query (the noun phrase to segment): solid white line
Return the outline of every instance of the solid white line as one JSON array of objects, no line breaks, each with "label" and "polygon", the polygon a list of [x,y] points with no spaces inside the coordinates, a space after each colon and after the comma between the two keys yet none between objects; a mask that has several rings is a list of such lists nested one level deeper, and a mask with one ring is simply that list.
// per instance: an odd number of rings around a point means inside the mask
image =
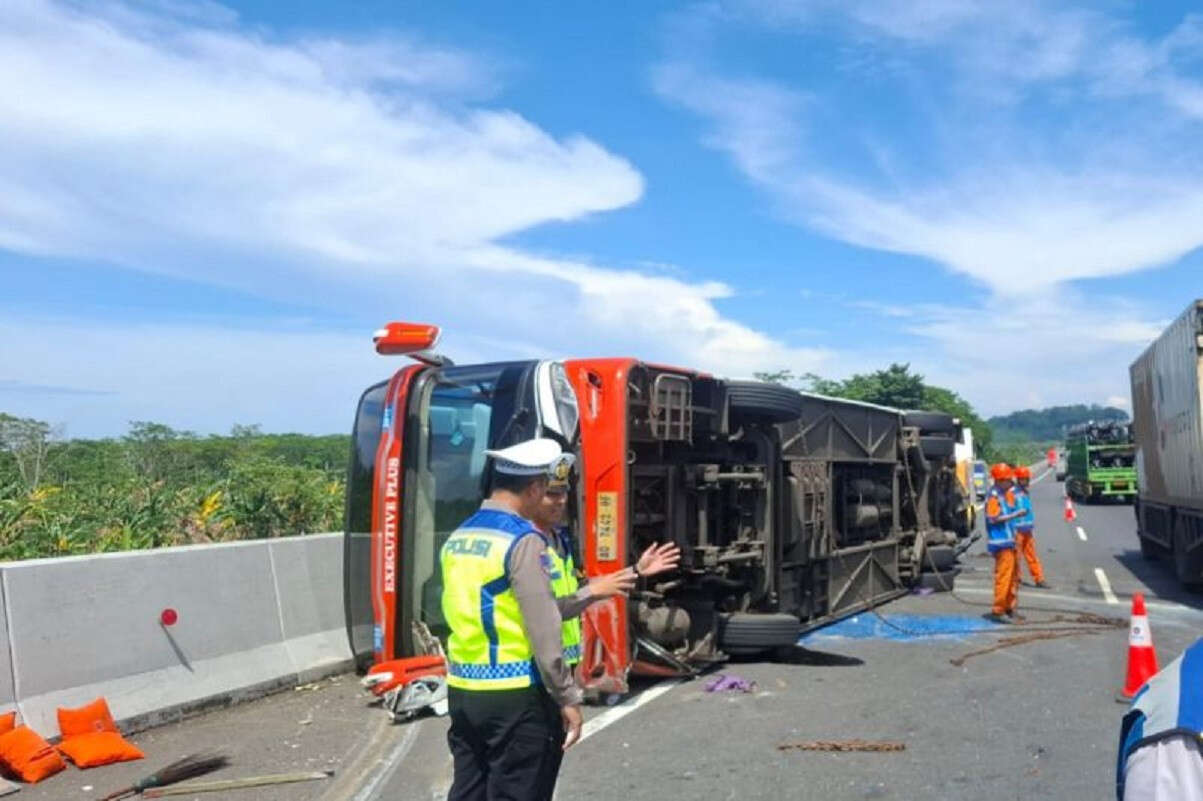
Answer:
[{"label": "solid white line", "polygon": [[1079,539],[1083,541],[1087,541],[1087,535],[1083,527],[1079,526],[1076,528]]},{"label": "solid white line", "polygon": [[380,760],[375,773],[366,784],[362,786],[351,801],[369,801],[376,798],[379,791],[383,790],[385,780],[391,778],[402,760],[411,749],[416,741],[422,721],[415,721],[407,726],[399,741],[387,756]]},{"label": "solid white line", "polygon": [[1105,573],[1101,567],[1095,567],[1094,573],[1102,591],[1104,598],[1108,604],[1118,605],[1119,601],[1112,589],[1109,581]]},{"label": "solid white line", "polygon": [[681,683],[683,679],[672,679],[661,682],[613,707],[584,723],[580,739],[577,743],[582,742],[592,735],[611,725],[637,709],[641,706],[668,692]]},{"label": "solid white line", "polygon": [[1032,484],[1037,483],[1045,478],[1053,472],[1052,468],[1048,468],[1042,473],[1031,481]]}]

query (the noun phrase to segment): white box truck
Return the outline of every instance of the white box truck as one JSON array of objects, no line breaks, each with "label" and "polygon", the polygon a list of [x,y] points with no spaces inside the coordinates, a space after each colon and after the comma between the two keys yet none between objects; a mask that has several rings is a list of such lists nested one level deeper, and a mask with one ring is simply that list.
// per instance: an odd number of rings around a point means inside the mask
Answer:
[{"label": "white box truck", "polygon": [[1137,448],[1136,461],[1139,491],[1136,506],[1137,527],[1142,553],[1148,558],[1171,556],[1179,580],[1186,586],[1203,585],[1203,300],[1195,300],[1130,367],[1134,436]]}]

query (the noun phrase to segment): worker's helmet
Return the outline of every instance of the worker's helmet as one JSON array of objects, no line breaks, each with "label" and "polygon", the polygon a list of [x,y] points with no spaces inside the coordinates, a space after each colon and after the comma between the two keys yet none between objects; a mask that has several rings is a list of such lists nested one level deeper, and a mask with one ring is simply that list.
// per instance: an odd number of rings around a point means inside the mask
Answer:
[{"label": "worker's helmet", "polygon": [[1005,463],[997,463],[991,466],[991,476],[996,481],[1013,480],[1014,473],[1011,467]]},{"label": "worker's helmet", "polygon": [[1016,480],[1031,480],[1031,469],[1025,466],[1016,466],[1013,471]]}]

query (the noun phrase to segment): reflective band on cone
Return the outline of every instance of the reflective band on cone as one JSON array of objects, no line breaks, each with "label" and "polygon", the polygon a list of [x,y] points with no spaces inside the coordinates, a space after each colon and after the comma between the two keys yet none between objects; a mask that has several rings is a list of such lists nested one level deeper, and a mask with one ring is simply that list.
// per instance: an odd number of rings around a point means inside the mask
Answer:
[{"label": "reflective band on cone", "polygon": [[1147,616],[1133,616],[1131,620],[1129,643],[1130,647],[1146,647],[1153,648],[1153,643],[1151,633]]}]

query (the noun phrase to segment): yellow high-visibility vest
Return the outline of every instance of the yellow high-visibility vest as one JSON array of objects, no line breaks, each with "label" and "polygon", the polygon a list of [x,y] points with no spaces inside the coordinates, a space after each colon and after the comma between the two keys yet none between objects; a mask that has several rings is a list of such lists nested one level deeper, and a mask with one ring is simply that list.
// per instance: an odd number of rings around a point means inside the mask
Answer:
[{"label": "yellow high-visibility vest", "polygon": [[530,522],[515,514],[501,510],[481,509],[454,531],[442,547],[440,557],[443,579],[442,610],[451,631],[448,641],[448,685],[465,690],[482,691],[517,689],[539,684],[540,678],[530,643],[525,633],[519,606],[510,584],[508,557],[516,543],[527,535],[540,536]]},{"label": "yellow high-visibility vest", "polygon": [[[573,557],[566,539],[561,540],[567,557],[561,558],[554,542],[559,533],[551,533],[552,543],[547,549],[553,568],[551,576],[553,594],[558,598],[570,596],[576,593],[579,588]],[[581,644],[582,640],[581,623],[579,617],[563,620],[562,627],[562,636],[563,658],[566,664],[575,665],[581,660]]]}]

